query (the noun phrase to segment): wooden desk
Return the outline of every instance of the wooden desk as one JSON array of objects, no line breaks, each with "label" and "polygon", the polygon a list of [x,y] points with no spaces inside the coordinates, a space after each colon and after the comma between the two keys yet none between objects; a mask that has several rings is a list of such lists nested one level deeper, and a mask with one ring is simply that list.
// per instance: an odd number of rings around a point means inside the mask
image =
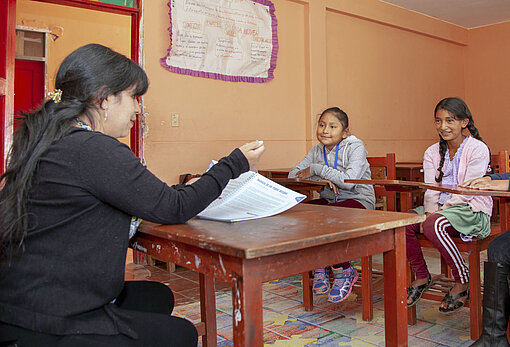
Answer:
[{"label": "wooden desk", "polygon": [[396,162],[396,176],[397,180],[416,181],[423,181],[424,174],[423,173],[423,164],[420,162]]},{"label": "wooden desk", "polygon": [[288,178],[288,175],[291,169],[292,168],[284,168],[280,169],[272,169],[258,170],[258,173],[270,179],[279,178]]},{"label": "wooden desk", "polygon": [[195,218],[182,225],[159,225],[147,222],[141,224],[136,235],[131,241],[131,246],[137,250],[200,272],[201,314],[203,324],[198,329],[204,333],[203,346],[216,346],[216,327],[214,277],[230,282],[232,287],[234,346],[263,346],[262,283],[321,267],[383,252],[385,279],[384,283],[385,301],[385,332],[386,346],[407,346],[406,276],[402,276],[406,270],[405,239],[405,226],[424,221],[424,216],[412,214],[304,204],[300,204],[277,216],[235,223],[223,223]]},{"label": "wooden desk", "polygon": [[272,178],[273,181],[282,185],[290,189],[298,192],[307,196],[307,198],[303,201],[305,202],[313,199],[313,191],[321,191],[324,187],[324,186],[328,185],[327,181],[323,180],[317,181],[307,179],[289,178]]},{"label": "wooden desk", "polygon": [[[435,183],[430,183],[396,180],[345,180],[349,183],[365,183],[384,186],[389,190],[393,190],[400,191],[402,195],[409,193],[410,190],[421,189],[428,189],[462,195],[484,196],[499,197],[500,199],[500,221],[501,231],[503,232],[510,229],[510,192],[506,191],[485,190],[459,187],[454,185],[447,185]],[[401,202],[406,205],[406,200],[409,201],[409,195],[407,198],[401,197]]]},{"label": "wooden desk", "polygon": [[290,189],[298,192],[307,196],[305,202],[313,199],[313,192],[322,190],[324,186],[329,184],[323,180],[317,181],[306,179],[288,178],[288,174],[291,169],[287,168],[283,169],[276,169],[258,170],[258,173]]}]

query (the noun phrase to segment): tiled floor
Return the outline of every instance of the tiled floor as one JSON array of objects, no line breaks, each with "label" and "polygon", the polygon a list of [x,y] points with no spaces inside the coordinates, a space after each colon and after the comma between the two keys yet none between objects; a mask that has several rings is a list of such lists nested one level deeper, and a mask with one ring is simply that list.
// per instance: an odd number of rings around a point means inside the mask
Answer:
[{"label": "tiled floor", "polygon": [[[337,304],[327,303],[327,296],[315,296],[313,312],[304,311],[302,301],[301,276],[297,275],[268,282],[263,285],[263,297],[264,337],[266,346],[384,346],[384,317],[382,292],[376,290],[376,302],[374,306],[374,321],[366,322],[361,319],[361,300],[353,292],[344,303]],[[449,317],[439,313],[437,309],[439,303],[421,299],[417,306],[418,325],[409,326],[409,346],[468,346],[472,343],[469,332],[469,309],[464,308]],[[176,298],[175,314],[196,322],[200,320],[198,275],[193,271],[178,267],[174,273],[169,273],[158,266],[145,266],[128,263],[126,269],[126,279],[160,281],[170,286]],[[232,346],[232,309],[230,288],[227,283],[216,281],[216,289],[218,346]],[[439,272],[439,255],[432,250],[425,250],[427,261],[432,272]],[[382,267],[382,257],[376,256],[374,260],[374,268]]]}]

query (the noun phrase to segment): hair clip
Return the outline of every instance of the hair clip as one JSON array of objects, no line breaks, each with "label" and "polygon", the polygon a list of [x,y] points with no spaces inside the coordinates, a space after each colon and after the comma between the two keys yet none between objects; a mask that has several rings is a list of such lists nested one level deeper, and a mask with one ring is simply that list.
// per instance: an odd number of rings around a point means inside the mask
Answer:
[{"label": "hair clip", "polygon": [[58,89],[53,90],[55,91],[49,92],[48,91],[48,96],[56,103],[60,103],[61,101],[62,94],[62,90]]}]

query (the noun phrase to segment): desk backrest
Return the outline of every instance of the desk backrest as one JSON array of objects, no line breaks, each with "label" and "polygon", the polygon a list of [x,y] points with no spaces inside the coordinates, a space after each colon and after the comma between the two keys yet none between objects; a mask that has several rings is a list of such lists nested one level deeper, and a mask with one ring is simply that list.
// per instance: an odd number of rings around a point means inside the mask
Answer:
[{"label": "desk backrest", "polygon": [[500,151],[498,154],[498,172],[501,173],[505,173],[510,172],[510,163],[509,152],[507,151]]},{"label": "desk backrest", "polygon": [[[389,153],[384,157],[366,157],[370,165],[372,175],[372,179],[396,180],[396,164],[395,153]],[[377,201],[385,200],[385,209],[389,211],[396,211],[396,192],[392,191],[387,191],[384,187],[376,186],[374,188]]]},{"label": "desk backrest", "polygon": [[488,172],[489,174],[492,173],[501,173],[510,172],[509,157],[509,152],[507,151],[501,151],[497,154],[491,154],[491,161],[490,166],[493,168],[494,172]]}]

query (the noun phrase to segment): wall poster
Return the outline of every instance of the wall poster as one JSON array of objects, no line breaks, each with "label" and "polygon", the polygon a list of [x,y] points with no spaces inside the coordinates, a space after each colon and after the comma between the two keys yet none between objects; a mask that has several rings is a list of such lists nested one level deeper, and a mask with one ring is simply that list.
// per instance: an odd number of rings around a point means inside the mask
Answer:
[{"label": "wall poster", "polygon": [[277,25],[273,2],[267,0],[170,0],[168,4],[170,17],[170,25],[169,29],[171,42],[167,55],[161,59],[161,65],[170,71],[195,76],[238,82],[251,82],[260,83],[272,80],[276,62],[278,48]]}]

